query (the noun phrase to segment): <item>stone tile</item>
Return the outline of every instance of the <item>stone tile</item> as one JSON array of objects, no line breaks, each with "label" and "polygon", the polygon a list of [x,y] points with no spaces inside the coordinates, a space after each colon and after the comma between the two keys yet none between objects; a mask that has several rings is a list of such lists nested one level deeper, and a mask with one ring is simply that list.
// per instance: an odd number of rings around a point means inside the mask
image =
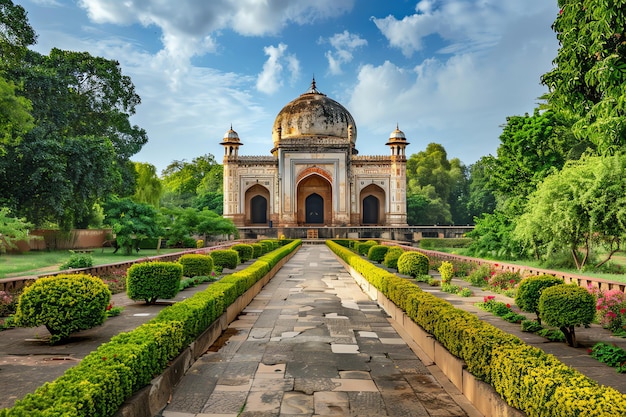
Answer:
[{"label": "stone tile", "polygon": [[306,394],[311,395],[316,392],[325,391],[331,391],[337,386],[331,380],[331,378],[294,378],[294,391],[301,392]]},{"label": "stone tile", "polygon": [[315,414],[320,416],[333,415],[345,416],[349,415],[349,399],[347,394],[343,392],[316,392],[314,395],[314,404]]},{"label": "stone tile", "polygon": [[339,378],[330,380],[338,386],[332,391],[345,391],[368,392],[378,392],[378,388],[372,379],[349,379]]},{"label": "stone tile", "polygon": [[286,369],[286,364],[284,363],[269,364],[259,363],[256,371],[255,378],[261,378],[264,376],[272,375],[274,376],[279,375],[280,379],[283,377]]},{"label": "stone tile", "polygon": [[347,393],[349,400],[350,412],[350,416],[361,416],[366,417],[375,416],[379,417],[388,415],[386,411],[386,407],[381,394],[378,392],[349,392]]},{"label": "stone tile", "polygon": [[360,353],[359,350],[359,345],[353,344],[342,344],[334,343],[332,344],[331,345],[331,350],[333,353],[348,354],[355,354]]},{"label": "stone tile", "polygon": [[334,364],[312,364],[304,362],[291,362],[287,364],[287,369],[285,375],[288,378],[338,378],[339,376],[337,368]]},{"label": "stone tile", "polygon": [[401,338],[379,338],[379,339],[383,344],[402,345],[406,345],[406,342]]},{"label": "stone tile", "polygon": [[243,411],[242,415],[247,412],[253,412],[257,413],[268,412],[272,412],[278,414],[280,410],[281,401],[283,395],[283,391],[277,391],[273,392],[267,391],[256,391],[254,392],[250,392],[247,398],[245,407]]},{"label": "stone tile", "polygon": [[242,391],[240,392],[214,392],[209,399],[201,412],[204,413],[216,413],[220,414],[239,413],[245,404],[248,393],[247,391]]},{"label": "stone tile", "polygon": [[252,381],[252,385],[249,391],[289,391],[293,390],[294,384],[294,378],[256,378]]},{"label": "stone tile", "polygon": [[340,378],[345,379],[364,379],[368,380],[371,379],[369,372],[361,371],[340,371],[339,374],[340,374]]},{"label": "stone tile", "polygon": [[228,379],[224,378],[223,380],[219,380],[227,383],[215,385],[214,392],[223,391],[237,392],[238,391],[249,391],[252,384],[252,380],[248,379],[249,380],[239,379]]},{"label": "stone tile", "polygon": [[297,392],[284,392],[280,410],[280,416],[291,415],[295,416],[300,415],[312,415],[314,412],[314,402],[313,395],[309,395]]},{"label": "stone tile", "polygon": [[366,331],[359,331],[358,334],[359,337],[366,338],[378,338],[378,336],[376,332]]},{"label": "stone tile", "polygon": [[[196,414],[195,417],[236,417],[239,415],[236,413],[226,414],[222,414],[202,413],[198,413],[200,414]],[[166,417],[165,414],[164,417]]]}]

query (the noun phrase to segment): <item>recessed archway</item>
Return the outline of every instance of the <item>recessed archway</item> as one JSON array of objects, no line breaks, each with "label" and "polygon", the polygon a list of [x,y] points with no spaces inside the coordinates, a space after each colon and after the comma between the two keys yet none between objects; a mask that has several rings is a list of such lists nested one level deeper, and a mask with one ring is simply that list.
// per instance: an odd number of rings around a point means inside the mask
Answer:
[{"label": "recessed archway", "polygon": [[361,218],[361,225],[380,225],[385,224],[385,192],[381,187],[371,184],[362,189],[360,196]]},{"label": "recessed archway", "polygon": [[268,225],[270,194],[268,189],[258,184],[256,184],[245,191],[245,225]]},{"label": "recessed archway", "polygon": [[320,175],[316,174],[312,174],[301,179],[297,185],[297,222],[301,225],[309,224],[316,225],[328,225],[332,224],[332,187],[329,181]]}]

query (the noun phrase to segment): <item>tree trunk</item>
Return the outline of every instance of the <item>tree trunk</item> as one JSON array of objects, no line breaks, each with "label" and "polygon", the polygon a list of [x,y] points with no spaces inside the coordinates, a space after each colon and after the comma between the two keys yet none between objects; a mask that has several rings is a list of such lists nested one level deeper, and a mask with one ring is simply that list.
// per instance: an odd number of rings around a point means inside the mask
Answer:
[{"label": "tree trunk", "polygon": [[575,332],[575,326],[563,326],[559,328],[563,333],[569,346],[576,347],[578,347]]}]

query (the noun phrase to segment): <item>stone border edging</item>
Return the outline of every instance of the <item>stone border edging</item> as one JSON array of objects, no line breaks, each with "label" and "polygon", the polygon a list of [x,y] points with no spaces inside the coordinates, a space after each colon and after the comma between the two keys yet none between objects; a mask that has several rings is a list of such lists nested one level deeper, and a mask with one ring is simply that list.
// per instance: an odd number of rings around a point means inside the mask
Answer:
[{"label": "stone border edging", "polygon": [[200,358],[238,316],[241,312],[284,265],[293,256],[302,248],[301,244],[290,253],[281,259],[267,274],[233,302],[220,317],[215,320],[203,333],[174,359],[170,363],[163,373],[153,379],[150,384],[142,388],[125,401],[113,417],[153,417],[158,413],[168,404],[173,390],[196,360]]},{"label": "stone border edging", "polygon": [[398,307],[361,275],[331,250],[333,254],[351,275],[359,287],[388,314],[395,324],[399,326],[452,383],[472,404],[480,412],[486,416],[515,417],[523,417],[527,415],[522,412],[508,405],[495,390],[492,386],[478,379],[466,370],[466,363],[453,355],[431,335],[425,331],[408,317],[403,310]]}]

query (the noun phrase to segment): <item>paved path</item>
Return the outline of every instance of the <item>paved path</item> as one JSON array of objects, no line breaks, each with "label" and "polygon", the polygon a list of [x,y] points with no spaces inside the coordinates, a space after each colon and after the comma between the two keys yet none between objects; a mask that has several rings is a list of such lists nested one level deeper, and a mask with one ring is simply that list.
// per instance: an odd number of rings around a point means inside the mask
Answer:
[{"label": "paved path", "polygon": [[[385,313],[363,293],[325,245],[304,245],[259,294],[207,353],[194,364],[176,388],[169,405],[160,413],[159,417],[312,416],[461,416],[476,417],[481,416],[435,366],[420,359],[392,326]],[[419,348],[412,346],[419,355]]]}]

